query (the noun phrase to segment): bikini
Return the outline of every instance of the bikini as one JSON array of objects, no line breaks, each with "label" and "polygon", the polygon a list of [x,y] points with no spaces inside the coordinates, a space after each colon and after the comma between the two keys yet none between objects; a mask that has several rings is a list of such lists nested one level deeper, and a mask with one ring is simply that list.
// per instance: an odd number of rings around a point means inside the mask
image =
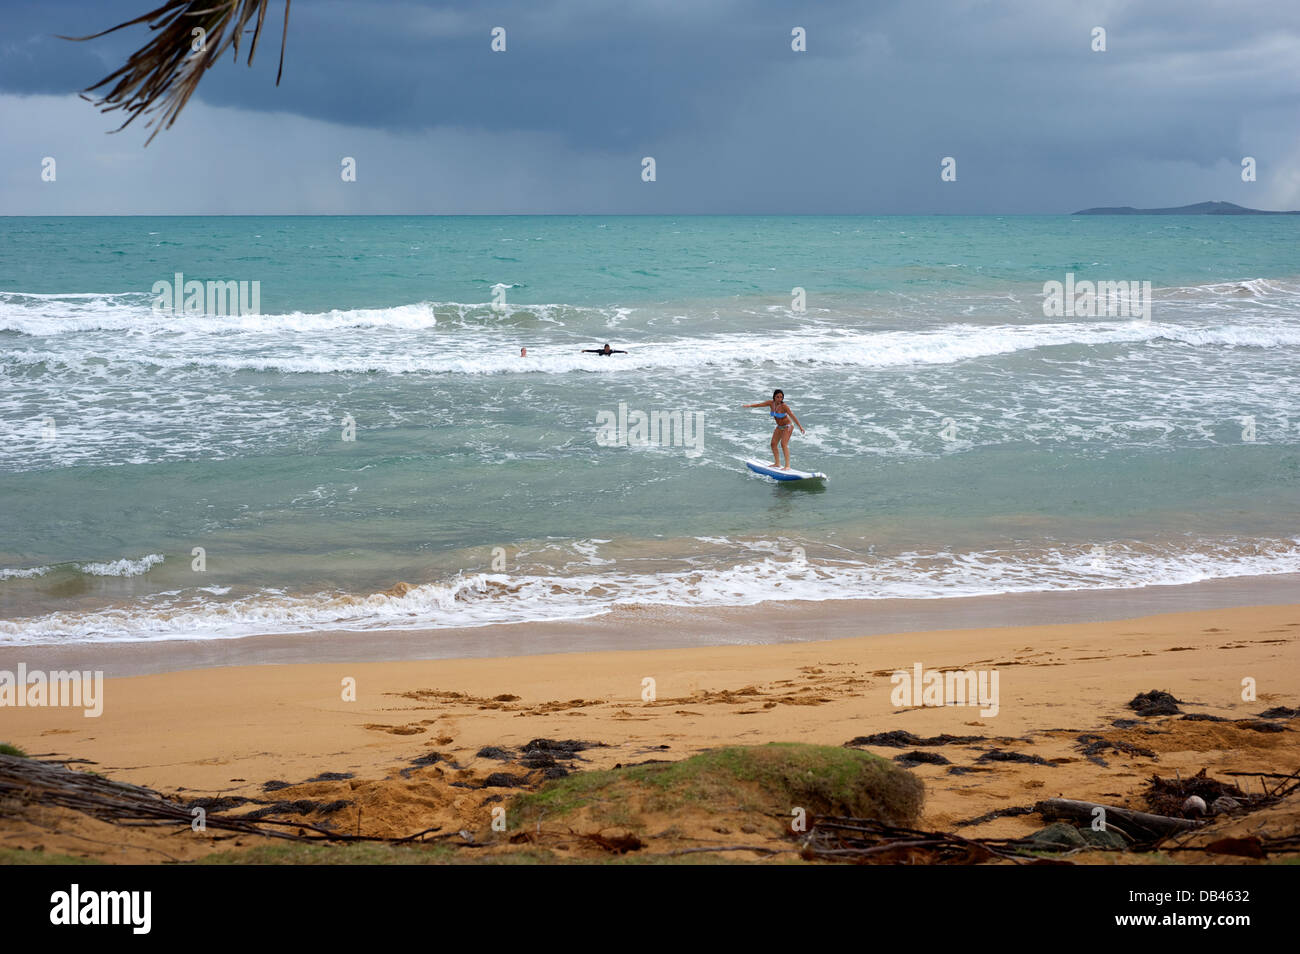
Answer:
[{"label": "bikini", "polygon": [[[787,416],[785,412],[779,413],[771,410],[770,414],[773,418],[778,420]],[[790,429],[793,425],[790,423],[779,423],[775,426],[779,429]]]}]

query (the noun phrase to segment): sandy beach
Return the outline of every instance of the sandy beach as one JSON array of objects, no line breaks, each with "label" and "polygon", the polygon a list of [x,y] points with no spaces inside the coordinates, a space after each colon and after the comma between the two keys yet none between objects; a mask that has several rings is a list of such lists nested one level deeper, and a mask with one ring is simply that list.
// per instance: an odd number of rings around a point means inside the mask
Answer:
[{"label": "sandy beach", "polygon": [[[278,800],[336,804],[328,814],[286,812],[343,831],[395,838],[427,830],[476,833],[490,843],[491,808],[544,783],[543,772],[520,766],[521,754],[532,739],[577,740],[600,744],[574,753],[567,766],[576,772],[681,758],[723,746],[791,742],[835,746],[893,731],[913,734],[901,747],[861,741],[856,747],[891,759],[920,747],[946,761],[910,766],[926,787],[921,827],[973,836],[1022,837],[1044,825],[1035,815],[1004,815],[976,825],[971,819],[1056,796],[1141,808],[1139,793],[1151,775],[1189,777],[1201,771],[1258,791],[1258,780],[1224,773],[1293,773],[1300,765],[1300,738],[1284,717],[1275,731],[1259,731],[1258,713],[1300,700],[1300,604],[1203,610],[1110,621],[890,633],[808,642],[412,661],[334,662],[211,667],[106,679],[102,717],[57,708],[8,708],[0,717],[0,738],[41,759],[58,760],[185,800],[222,795],[248,799],[247,808]],[[218,833],[175,838],[170,830],[118,828],[63,809],[28,808],[0,820],[0,846],[122,862],[189,860],[220,851],[250,850],[265,839]],[[923,669],[997,672],[997,705],[896,705],[891,673]],[[633,819],[650,853],[734,841],[736,835],[707,808],[671,827],[652,817]],[[1149,690],[1167,690],[1180,700],[1182,716],[1140,717],[1125,703]],[[1269,810],[1267,823],[1295,833],[1295,797]],[[771,823],[743,837],[780,846],[783,834]],[[522,849],[502,837],[479,851],[507,854]],[[584,857],[584,846],[550,845],[559,857]],[[34,649],[23,654],[29,667],[57,664]],[[786,605],[776,611],[798,628],[801,609]],[[1221,822],[1259,827],[1264,813]],[[989,752],[1038,757],[1032,761],[992,760]],[[1243,700],[1243,680],[1255,680],[1256,697]],[[945,733],[968,741],[924,745]],[[12,668],[17,651],[9,648],[0,664]]]}]

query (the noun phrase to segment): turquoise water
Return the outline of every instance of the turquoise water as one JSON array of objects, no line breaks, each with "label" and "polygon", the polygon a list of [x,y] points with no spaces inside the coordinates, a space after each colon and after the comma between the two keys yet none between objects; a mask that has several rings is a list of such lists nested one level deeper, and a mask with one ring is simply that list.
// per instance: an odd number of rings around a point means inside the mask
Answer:
[{"label": "turquoise water", "polygon": [[[1300,393],[1294,383],[1300,344],[1300,220],[1288,217],[202,217],[0,219],[0,421],[0,642],[235,636],[278,631],[448,626],[594,615],[625,604],[744,605],[767,599],[935,597],[1058,589],[1129,587],[1300,571]],[[1154,287],[1150,318],[1044,316],[1044,282],[1146,280]],[[765,400],[779,386],[807,430],[791,442],[793,465],[831,474],[826,486],[779,485],[747,473],[738,458],[767,453],[769,418],[739,405]],[[157,313],[152,288],[179,272],[188,280],[260,282],[260,315]],[[698,440],[609,446],[596,424],[621,408],[699,423]],[[608,341],[629,354],[606,358],[577,353]],[[793,288],[805,289],[806,311],[792,308]]]}]

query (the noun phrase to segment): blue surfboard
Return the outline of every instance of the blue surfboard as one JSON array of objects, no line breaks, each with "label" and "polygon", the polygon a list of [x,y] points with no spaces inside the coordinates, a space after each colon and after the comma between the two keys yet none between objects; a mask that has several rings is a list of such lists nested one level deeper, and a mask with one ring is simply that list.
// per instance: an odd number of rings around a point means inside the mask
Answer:
[{"label": "blue surfboard", "polygon": [[749,458],[744,460],[748,468],[754,472],[781,481],[822,480],[828,480],[827,475],[821,472],[809,472],[792,469],[779,468],[753,458]]}]

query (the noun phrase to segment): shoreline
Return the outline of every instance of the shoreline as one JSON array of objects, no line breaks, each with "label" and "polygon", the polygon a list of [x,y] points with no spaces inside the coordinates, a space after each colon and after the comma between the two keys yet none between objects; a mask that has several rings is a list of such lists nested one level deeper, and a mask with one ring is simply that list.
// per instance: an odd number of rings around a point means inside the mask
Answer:
[{"label": "shoreline", "polygon": [[935,599],[772,601],[750,606],[690,608],[646,606],[617,608],[600,616],[571,620],[493,624],[479,627],[358,631],[328,630],[222,638],[64,644],[0,645],[0,669],[15,670],[20,662],[50,669],[101,669],[111,678],[234,666],[500,658],[582,653],[767,645],[965,629],[1110,622],[1170,613],[1245,607],[1282,606],[1296,602],[1300,589],[1299,574],[1280,574],[1128,589],[1060,591]]}]

